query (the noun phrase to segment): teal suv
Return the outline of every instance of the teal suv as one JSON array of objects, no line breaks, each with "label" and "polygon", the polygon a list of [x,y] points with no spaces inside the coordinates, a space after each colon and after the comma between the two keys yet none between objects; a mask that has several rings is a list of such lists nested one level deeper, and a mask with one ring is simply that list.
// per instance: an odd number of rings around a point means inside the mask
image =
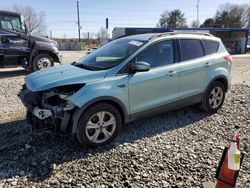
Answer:
[{"label": "teal suv", "polygon": [[221,108],[230,83],[230,74],[232,59],[219,38],[203,33],[189,33],[170,32],[159,34],[144,34],[124,37],[113,41],[85,56],[78,62],[53,67],[30,74],[26,78],[26,83],[18,95],[27,109],[27,121],[35,129],[51,128],[74,135],[82,144],[94,147],[107,144],[117,136],[123,125],[134,120],[190,105],[197,104],[207,112],[214,113]]}]

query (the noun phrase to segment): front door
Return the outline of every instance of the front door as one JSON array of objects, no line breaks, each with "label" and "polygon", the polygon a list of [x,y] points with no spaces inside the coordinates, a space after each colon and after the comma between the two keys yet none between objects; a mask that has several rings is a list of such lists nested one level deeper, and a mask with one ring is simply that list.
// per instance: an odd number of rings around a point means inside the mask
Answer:
[{"label": "front door", "polygon": [[4,57],[3,56],[4,61],[4,65],[8,65],[17,64],[21,63],[21,58],[26,57],[27,57],[30,51],[29,44],[29,38],[25,33],[21,25],[21,21],[19,16],[11,15],[1,15],[0,18],[0,26],[1,32],[0,45],[1,45],[0,49],[2,49]]},{"label": "front door", "polygon": [[168,105],[175,106],[178,96],[178,85],[179,79],[178,68],[178,64],[175,64],[174,45],[172,40],[167,40],[156,43],[152,45],[147,48],[136,57],[136,62],[142,61],[150,64],[150,70],[147,72],[138,72],[134,74],[129,75],[129,90],[130,108],[130,112],[132,119],[137,118],[137,116],[141,116],[151,114],[155,112],[157,113]]}]

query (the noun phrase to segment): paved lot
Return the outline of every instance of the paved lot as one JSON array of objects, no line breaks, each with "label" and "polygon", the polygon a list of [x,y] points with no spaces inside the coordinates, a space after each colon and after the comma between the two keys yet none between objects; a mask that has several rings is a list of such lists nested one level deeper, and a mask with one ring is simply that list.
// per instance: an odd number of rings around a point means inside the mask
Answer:
[{"label": "paved lot", "polygon": [[[121,135],[111,145],[93,150],[80,147],[69,138],[65,138],[49,133],[42,133],[31,135],[25,121],[25,109],[16,95],[24,82],[24,78],[27,73],[21,68],[0,69],[0,147],[9,146],[8,148],[0,151],[0,187],[6,186],[35,187],[109,187],[202,187],[202,183],[208,181],[214,181],[215,172],[223,147],[227,145],[228,139],[237,124],[240,128],[242,139],[241,150],[248,153],[250,149],[250,141],[249,137],[250,125],[250,57],[241,56],[234,58],[232,73],[232,90],[227,94],[226,101],[222,109],[216,114],[210,115],[191,107],[131,123],[125,126]],[[250,187],[250,159],[248,154],[245,159],[239,180],[238,187]],[[63,52],[64,58],[64,63],[78,60],[85,52]]]}]

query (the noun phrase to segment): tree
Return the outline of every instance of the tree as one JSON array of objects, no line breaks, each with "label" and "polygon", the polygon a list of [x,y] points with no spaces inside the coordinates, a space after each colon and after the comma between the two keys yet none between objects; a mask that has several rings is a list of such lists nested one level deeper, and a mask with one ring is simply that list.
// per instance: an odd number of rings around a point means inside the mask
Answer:
[{"label": "tree", "polygon": [[205,20],[202,25],[199,26],[202,28],[209,28],[214,27],[214,22],[215,22],[213,18],[209,18]]},{"label": "tree", "polygon": [[15,5],[11,8],[15,11],[22,14],[26,23],[30,33],[33,35],[41,36],[42,35],[46,35],[47,33],[47,27],[45,21],[45,13],[41,11],[42,12],[38,12],[33,8],[29,6],[24,7],[16,5]]},{"label": "tree", "polygon": [[248,26],[249,24],[250,26],[250,6],[246,4],[240,5],[235,4],[231,4],[227,3],[228,4],[221,5],[219,10],[217,12],[214,19],[214,27],[235,28],[243,28]]},{"label": "tree", "polygon": [[109,34],[107,30],[103,27],[102,26],[97,34],[97,40],[100,42],[98,43],[102,45],[101,46],[109,42]]},{"label": "tree", "polygon": [[193,20],[191,23],[191,28],[195,28],[199,27],[199,22],[196,21],[198,20]]},{"label": "tree", "polygon": [[184,13],[183,13],[178,9],[172,11],[171,12],[167,11],[164,11],[161,15],[159,22],[157,25],[157,26],[164,27],[162,28],[167,27],[171,27],[175,28],[182,27],[187,27],[186,20]]},{"label": "tree", "polygon": [[219,27],[226,28],[243,28],[250,27],[250,5],[246,4],[239,5],[237,4],[232,4],[226,3],[228,4],[221,5],[219,9],[216,13],[214,17],[215,18],[210,18],[206,19],[202,25],[199,27],[214,27],[221,28]]},{"label": "tree", "polygon": [[98,33],[97,34],[97,39],[101,40],[105,40],[109,39],[109,35],[107,31],[104,27],[101,27]]}]

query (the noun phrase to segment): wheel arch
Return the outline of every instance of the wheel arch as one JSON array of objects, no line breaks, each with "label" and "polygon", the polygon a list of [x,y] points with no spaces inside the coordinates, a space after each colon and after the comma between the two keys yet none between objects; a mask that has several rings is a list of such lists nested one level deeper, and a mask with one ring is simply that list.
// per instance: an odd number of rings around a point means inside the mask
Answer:
[{"label": "wheel arch", "polygon": [[216,81],[218,81],[222,83],[225,87],[225,91],[227,92],[229,87],[229,82],[226,76],[222,75],[221,75],[214,77],[208,84],[205,89],[203,94],[203,98],[202,96],[203,100],[208,90],[211,85],[212,84]]},{"label": "wheel arch", "polygon": [[115,98],[111,97],[99,97],[101,98],[97,98],[89,102],[80,108],[76,109],[77,110],[73,113],[72,120],[73,120],[72,125],[72,134],[75,134],[77,130],[77,128],[78,122],[82,114],[90,107],[96,104],[101,103],[107,103],[112,105],[117,108],[121,115],[123,125],[124,124],[130,121],[130,119],[125,106],[121,101]]},{"label": "wheel arch", "polygon": [[50,56],[53,60],[55,62],[60,62],[59,58],[57,54],[53,53],[53,51],[47,50],[33,50],[30,55],[29,62],[30,68],[32,68],[34,59],[35,59],[35,57],[41,54],[46,54]]},{"label": "wheel arch", "polygon": [[229,83],[227,77],[223,75],[219,75],[221,76],[216,76],[215,78],[211,80],[207,87],[208,89],[210,85],[216,81],[218,81],[222,83],[225,87],[226,92],[227,92],[229,87]]},{"label": "wheel arch", "polygon": [[47,50],[40,50],[39,49],[38,54],[46,54],[50,56],[53,60],[55,62],[59,62],[59,59],[57,55],[51,51]]}]

